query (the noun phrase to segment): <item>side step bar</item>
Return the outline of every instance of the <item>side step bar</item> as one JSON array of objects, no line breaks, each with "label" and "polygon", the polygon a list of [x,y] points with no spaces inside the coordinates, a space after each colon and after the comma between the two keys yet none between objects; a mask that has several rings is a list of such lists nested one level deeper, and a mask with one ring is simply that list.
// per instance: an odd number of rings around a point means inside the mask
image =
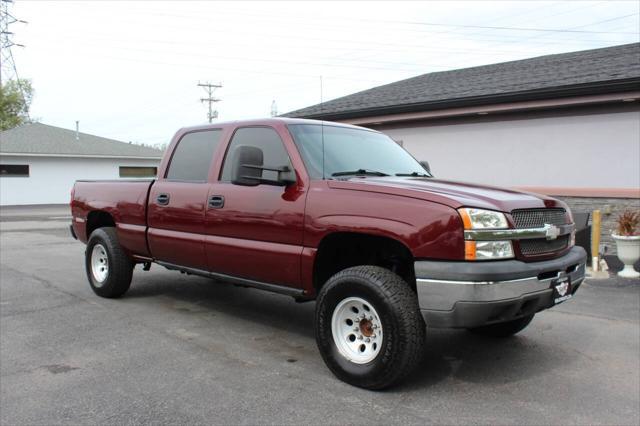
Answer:
[{"label": "side step bar", "polygon": [[170,270],[176,270],[195,275],[197,275],[239,285],[291,296],[297,299],[303,298],[305,294],[305,290],[290,287],[242,278],[219,273],[215,273],[203,270],[181,266],[161,261],[157,261],[158,264]]}]

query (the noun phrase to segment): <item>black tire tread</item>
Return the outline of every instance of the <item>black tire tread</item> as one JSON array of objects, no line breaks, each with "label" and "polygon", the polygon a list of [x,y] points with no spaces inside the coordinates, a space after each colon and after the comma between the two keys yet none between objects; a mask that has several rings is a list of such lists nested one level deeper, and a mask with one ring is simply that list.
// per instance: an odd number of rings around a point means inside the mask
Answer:
[{"label": "black tire tread", "polygon": [[330,318],[319,318],[325,298],[335,285],[343,280],[356,277],[376,284],[379,290],[384,294],[396,313],[399,324],[397,340],[399,348],[397,358],[391,367],[380,376],[365,382],[352,380],[350,376],[343,374],[341,370],[336,371],[326,359],[326,354],[321,352],[326,363],[339,378],[354,385],[374,390],[386,388],[399,382],[415,369],[422,358],[426,337],[426,326],[420,313],[416,294],[402,278],[393,272],[381,267],[369,265],[352,267],[344,270],[331,277],[321,289],[317,302],[317,320],[331,321]]},{"label": "black tire tread", "polygon": [[[93,231],[87,243],[86,262],[87,275],[93,291],[99,296],[107,298],[116,298],[120,297],[128,291],[131,283],[134,266],[133,262],[123,249],[119,243],[115,227],[102,227]],[[101,287],[96,287],[93,285],[92,276],[90,268],[90,257],[93,244],[99,242],[106,246],[109,257],[109,275],[105,284]]]}]

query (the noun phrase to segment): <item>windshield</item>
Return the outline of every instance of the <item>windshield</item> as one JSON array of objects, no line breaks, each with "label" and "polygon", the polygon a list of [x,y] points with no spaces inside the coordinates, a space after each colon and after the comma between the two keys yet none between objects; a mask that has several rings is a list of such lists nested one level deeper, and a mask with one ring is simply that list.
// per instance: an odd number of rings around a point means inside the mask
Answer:
[{"label": "windshield", "polygon": [[[295,124],[288,126],[291,134],[312,179],[330,178],[334,176],[363,175],[371,176],[402,175],[429,176],[424,169],[409,153],[388,137],[380,133],[361,129],[315,124]],[[324,175],[323,172],[323,144],[324,146]]]}]

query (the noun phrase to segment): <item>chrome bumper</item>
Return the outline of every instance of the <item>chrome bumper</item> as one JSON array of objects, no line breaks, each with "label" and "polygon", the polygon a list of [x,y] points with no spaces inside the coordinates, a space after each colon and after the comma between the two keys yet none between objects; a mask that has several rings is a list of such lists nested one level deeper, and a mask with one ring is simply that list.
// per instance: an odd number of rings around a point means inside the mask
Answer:
[{"label": "chrome bumper", "polygon": [[582,248],[575,247],[562,258],[547,261],[527,263],[514,260],[508,261],[476,263],[466,262],[416,262],[416,285],[420,308],[427,325],[431,327],[453,327],[458,328],[475,327],[487,324],[507,321],[551,307],[554,303],[552,283],[561,277],[568,276],[571,283],[571,293],[574,294],[584,279],[586,254]]}]

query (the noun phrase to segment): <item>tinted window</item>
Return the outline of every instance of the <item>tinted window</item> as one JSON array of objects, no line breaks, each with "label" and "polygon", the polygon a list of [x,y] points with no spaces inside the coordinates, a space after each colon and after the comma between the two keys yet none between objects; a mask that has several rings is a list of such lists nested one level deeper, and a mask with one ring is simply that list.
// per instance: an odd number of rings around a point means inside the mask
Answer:
[{"label": "tinted window", "polygon": [[[232,164],[237,146],[251,146],[260,148],[263,152],[263,165],[274,167],[287,166],[292,168],[291,162],[281,139],[277,132],[273,128],[259,127],[253,128],[244,128],[238,129],[235,133],[227,151],[223,168],[221,180],[226,182],[231,181],[231,176]],[[277,177],[277,172],[269,171],[262,171],[262,178],[275,180]]]},{"label": "tinted window", "polygon": [[210,131],[203,131],[186,134],[182,137],[174,151],[166,176],[170,180],[195,181],[206,181],[215,150],[218,145],[221,134],[221,130],[212,130]]},{"label": "tinted window", "polygon": [[426,172],[417,161],[397,143],[385,135],[380,133],[363,129],[345,127],[313,125],[288,125],[288,127],[312,179],[319,179],[323,178],[323,166],[325,178],[331,178],[334,173],[338,173],[362,169],[374,171],[390,175],[416,173],[422,175]]},{"label": "tinted window", "polygon": [[29,165],[14,165],[0,164],[0,176],[24,177],[29,177]]}]

